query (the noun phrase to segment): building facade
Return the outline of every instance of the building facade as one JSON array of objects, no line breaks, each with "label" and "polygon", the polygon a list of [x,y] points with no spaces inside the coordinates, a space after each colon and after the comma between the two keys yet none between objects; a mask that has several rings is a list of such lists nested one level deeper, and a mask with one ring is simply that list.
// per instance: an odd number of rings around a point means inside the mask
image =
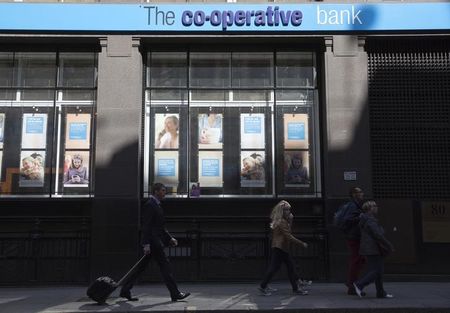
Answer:
[{"label": "building facade", "polygon": [[[449,4],[438,2],[421,3],[308,1],[295,3],[132,3],[128,4],[0,3],[0,224],[0,283],[84,283],[102,274],[118,276],[139,256],[139,211],[154,182],[163,182],[169,190],[165,205],[168,227],[180,241],[179,247],[168,249],[178,279],[193,281],[232,280],[256,280],[263,274],[270,249],[268,218],[271,207],[283,198],[294,207],[296,235],[310,244],[310,248],[293,252],[302,277],[327,281],[343,281],[347,252],[342,234],[331,225],[334,210],[347,199],[350,187],[361,186],[367,197],[376,199],[380,206],[380,218],[397,251],[387,260],[386,272],[397,277],[448,277],[449,246],[450,134],[450,69]],[[155,279],[153,266],[144,280]]]}]

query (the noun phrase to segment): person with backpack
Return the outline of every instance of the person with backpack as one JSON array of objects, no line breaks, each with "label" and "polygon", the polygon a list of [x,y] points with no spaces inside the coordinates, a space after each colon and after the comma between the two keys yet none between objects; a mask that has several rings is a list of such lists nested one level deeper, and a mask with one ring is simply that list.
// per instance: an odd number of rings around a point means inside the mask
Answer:
[{"label": "person with backpack", "polygon": [[359,223],[360,215],[362,212],[362,205],[364,197],[364,194],[361,188],[357,187],[351,188],[349,193],[350,197],[350,201],[349,201],[341,207],[335,215],[335,224],[343,231],[346,238],[346,242],[350,253],[348,264],[347,287],[347,295],[357,295],[354,284],[358,279],[363,266],[365,263],[365,258],[359,254],[361,233],[358,225]]}]

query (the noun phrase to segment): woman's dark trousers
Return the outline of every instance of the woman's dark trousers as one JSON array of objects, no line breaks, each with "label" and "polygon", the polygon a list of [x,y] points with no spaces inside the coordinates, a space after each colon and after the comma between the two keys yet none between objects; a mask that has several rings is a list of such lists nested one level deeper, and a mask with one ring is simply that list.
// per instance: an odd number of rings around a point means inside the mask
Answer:
[{"label": "woman's dark trousers", "polygon": [[378,255],[368,255],[367,258],[367,271],[362,278],[357,281],[356,284],[361,290],[368,285],[373,282],[375,282],[376,290],[377,297],[383,297],[386,293],[383,287],[383,283],[384,261],[382,256]]},{"label": "woman's dark trousers", "polygon": [[265,289],[271,280],[273,276],[279,269],[282,263],[284,262],[287,268],[289,280],[294,291],[298,290],[297,281],[299,277],[295,269],[293,260],[291,256],[286,252],[278,248],[272,248],[272,254],[269,267],[260,286]]}]

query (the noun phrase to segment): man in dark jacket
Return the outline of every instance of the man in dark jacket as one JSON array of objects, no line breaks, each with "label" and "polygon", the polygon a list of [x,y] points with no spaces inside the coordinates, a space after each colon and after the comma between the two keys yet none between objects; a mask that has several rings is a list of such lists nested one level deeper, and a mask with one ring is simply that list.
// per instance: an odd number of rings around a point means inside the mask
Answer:
[{"label": "man in dark jacket", "polygon": [[126,298],[130,301],[137,301],[138,299],[131,296],[131,290],[136,280],[146,268],[152,255],[158,264],[165,283],[170,293],[172,301],[176,301],[188,297],[190,293],[180,292],[175,281],[171,270],[169,261],[164,251],[165,246],[178,246],[177,240],[171,236],[165,227],[165,221],[163,209],[160,202],[164,199],[166,193],[166,189],[164,185],[160,183],[155,183],[152,188],[152,194],[149,199],[142,208],[141,212],[142,238],[141,242],[145,256],[144,262],[141,262],[137,270],[123,286],[119,296]]},{"label": "man in dark jacket", "polygon": [[351,295],[355,295],[357,294],[353,285],[354,282],[358,280],[360,273],[365,262],[365,258],[361,256],[359,252],[361,232],[359,226],[359,217],[362,212],[361,206],[363,202],[364,194],[361,188],[355,187],[350,190],[350,201],[346,204],[347,208],[347,212],[346,214],[347,218],[346,223],[347,227],[345,233],[347,244],[350,254],[347,281],[348,291],[347,289],[347,294]]}]

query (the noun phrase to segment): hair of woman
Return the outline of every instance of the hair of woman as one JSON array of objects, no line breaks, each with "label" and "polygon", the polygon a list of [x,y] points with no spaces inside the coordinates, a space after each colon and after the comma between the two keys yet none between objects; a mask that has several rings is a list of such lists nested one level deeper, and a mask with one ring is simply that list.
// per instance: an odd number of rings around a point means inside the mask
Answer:
[{"label": "hair of woman", "polygon": [[270,226],[272,229],[278,225],[284,219],[284,210],[286,209],[290,209],[291,207],[289,203],[287,201],[283,200],[282,200],[273,208],[270,216],[271,220],[271,222]]}]

